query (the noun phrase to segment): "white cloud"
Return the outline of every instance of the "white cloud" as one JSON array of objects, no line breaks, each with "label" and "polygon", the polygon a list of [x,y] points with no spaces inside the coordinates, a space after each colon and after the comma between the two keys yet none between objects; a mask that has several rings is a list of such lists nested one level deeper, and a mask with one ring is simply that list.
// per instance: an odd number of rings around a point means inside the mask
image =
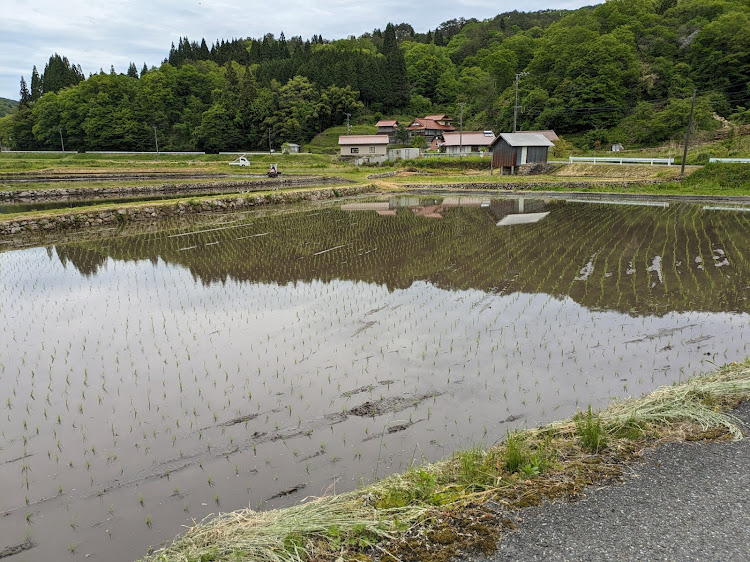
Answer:
[{"label": "white cloud", "polygon": [[[409,23],[420,33],[434,28],[444,21],[458,17],[484,19],[518,8],[518,4],[507,0],[492,3],[481,0],[440,0],[412,3],[394,0],[385,0],[364,5],[341,0],[288,0],[276,3],[260,2],[256,0],[241,3],[222,0],[153,1],[137,0],[98,0],[69,0],[65,2],[46,0],[2,0],[0,14],[0,96],[17,99],[21,74],[29,81],[34,64],[41,73],[51,54],[56,52],[67,57],[73,64],[80,64],[85,74],[114,66],[118,72],[124,72],[131,60],[140,69],[144,62],[149,66],[158,65],[167,57],[170,45],[184,35],[195,41],[204,37],[209,45],[216,40],[284,33],[287,38],[298,35],[306,39],[316,34],[332,39],[361,34],[376,28],[384,28],[388,22]],[[529,0],[523,6],[524,10],[577,8],[597,0]]]}]

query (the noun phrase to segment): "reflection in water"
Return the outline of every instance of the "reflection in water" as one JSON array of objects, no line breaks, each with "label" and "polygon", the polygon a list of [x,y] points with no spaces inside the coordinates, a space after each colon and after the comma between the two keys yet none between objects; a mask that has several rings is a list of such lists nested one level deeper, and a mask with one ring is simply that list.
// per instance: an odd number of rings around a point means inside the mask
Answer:
[{"label": "reflection in water", "polygon": [[[746,311],[748,304],[750,230],[747,215],[702,210],[700,206],[673,203],[670,207],[604,206],[535,199],[495,199],[485,208],[481,198],[447,198],[441,202],[401,196],[387,201],[360,203],[310,212],[259,218],[211,228],[193,228],[179,234],[157,232],[108,240],[106,248],[94,241],[56,247],[60,259],[91,275],[110,257],[117,260],[160,259],[185,266],[204,283],[233,279],[286,284],[304,280],[352,279],[387,285],[388,289],[404,288],[421,279],[447,289],[476,289],[489,292],[538,292],[572,298],[585,306],[638,314],[662,314],[677,310]],[[549,213],[539,224],[511,227],[512,232],[491,227],[511,215]],[[441,221],[424,220],[440,215]]]},{"label": "reflection in water", "polygon": [[657,207],[668,208],[671,204],[667,202],[645,201],[609,200],[603,199],[592,200],[580,199],[570,199],[565,202],[572,203],[587,204],[610,205],[642,206],[651,207]]},{"label": "reflection in water", "polygon": [[[0,382],[4,440],[0,455],[0,545],[22,543],[27,529],[26,513],[33,513],[33,559],[52,560],[68,556],[68,546],[112,560],[133,560],[192,521],[221,510],[291,504],[306,496],[351,489],[359,483],[406,467],[415,459],[433,460],[477,442],[494,443],[510,428],[563,418],[588,405],[601,406],[611,397],[641,393],[749,354],[750,336],[748,256],[750,215],[706,210],[677,203],[667,208],[585,205],[561,201],[398,198],[352,212],[334,208],[305,209],[278,215],[215,216],[164,231],[156,229],[55,246],[0,253],[0,324]],[[496,222],[533,213],[549,213],[540,222],[497,228]]]}]

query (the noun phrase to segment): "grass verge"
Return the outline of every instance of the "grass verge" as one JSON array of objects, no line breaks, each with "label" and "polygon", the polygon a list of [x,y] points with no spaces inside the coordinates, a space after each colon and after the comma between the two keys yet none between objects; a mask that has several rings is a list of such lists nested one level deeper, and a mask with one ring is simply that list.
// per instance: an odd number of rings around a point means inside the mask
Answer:
[{"label": "grass verge", "polygon": [[741,431],[727,410],[750,398],[750,359],[732,364],[679,385],[660,388],[645,397],[617,402],[601,412],[579,412],[573,418],[537,428],[507,434],[505,442],[485,450],[477,447],[457,453],[447,460],[410,469],[352,493],[316,499],[290,508],[261,512],[244,510],[211,517],[193,526],[169,545],[146,557],[144,561],[221,561],[253,559],[259,562],[345,560],[394,562],[398,560],[447,561],[461,550],[493,551],[501,529],[515,526],[512,520],[499,516],[498,506],[516,510],[546,500],[579,495],[586,486],[619,480],[625,465],[640,457],[641,450],[669,440],[741,439]]}]

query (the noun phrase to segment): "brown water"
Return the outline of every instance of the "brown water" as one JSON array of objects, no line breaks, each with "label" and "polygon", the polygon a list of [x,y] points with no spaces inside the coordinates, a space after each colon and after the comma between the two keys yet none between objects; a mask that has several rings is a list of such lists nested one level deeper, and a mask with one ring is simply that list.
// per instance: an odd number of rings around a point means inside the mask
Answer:
[{"label": "brown water", "polygon": [[[101,559],[130,561],[209,514],[248,506],[263,509],[294,503],[307,496],[342,491],[424,460],[435,460],[476,443],[493,444],[510,429],[563,418],[590,404],[601,408],[612,397],[636,395],[747,356],[750,342],[750,213],[676,204],[661,207],[577,203],[553,200],[400,198],[382,202],[288,208],[278,212],[249,213],[100,233],[51,245],[0,253],[0,399],[2,438],[0,445],[0,548],[23,543],[27,534],[35,546],[9,560]],[[537,223],[497,226],[503,220]]]}]

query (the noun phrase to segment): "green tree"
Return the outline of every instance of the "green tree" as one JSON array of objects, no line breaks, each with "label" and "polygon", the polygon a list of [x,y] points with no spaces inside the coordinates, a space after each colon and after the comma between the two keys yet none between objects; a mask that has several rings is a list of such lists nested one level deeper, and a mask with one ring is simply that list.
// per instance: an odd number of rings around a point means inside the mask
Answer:
[{"label": "green tree", "polygon": [[346,119],[348,113],[351,117],[355,117],[363,111],[364,105],[358,100],[359,92],[353,90],[348,86],[342,88],[335,86],[330,86],[322,91],[320,98],[321,104],[324,108],[323,113],[327,118],[323,120],[321,127],[324,128],[343,123]]},{"label": "green tree", "polygon": [[383,37],[383,54],[385,55],[384,68],[384,74],[387,78],[388,86],[384,100],[385,106],[392,109],[405,107],[409,101],[409,87],[407,71],[404,55],[396,40],[395,28],[389,23],[386,27]]},{"label": "green tree", "polygon": [[[596,30],[598,23],[590,18],[576,17],[552,27],[541,41],[539,49],[529,66],[530,76],[524,79],[523,85],[527,88],[540,88],[548,93],[549,97],[558,99],[561,103],[555,111],[544,111],[548,121],[543,124],[547,127],[559,129],[564,133],[611,126],[621,119],[641,96],[640,70],[633,32],[621,27],[611,33],[600,35]],[[574,23],[571,28],[566,23]]]},{"label": "green tree", "polygon": [[322,124],[328,116],[329,108],[321,103],[320,96],[314,86],[306,77],[296,76],[278,90],[278,106],[273,116],[274,120],[273,129],[274,136],[285,142],[293,142],[302,143],[319,131]]},{"label": "green tree", "polygon": [[443,49],[431,44],[424,44],[406,41],[403,45],[403,55],[406,66],[407,76],[413,92],[432,99],[436,97],[437,86],[443,74],[452,72],[455,79],[456,70],[454,65]]},{"label": "green tree", "polygon": [[721,87],[732,105],[736,105],[745,101],[747,97],[746,87],[750,78],[750,20],[746,12],[734,11],[721,16],[701,29],[690,48],[689,59],[699,83],[708,84]]},{"label": "green tree", "polygon": [[401,144],[406,144],[409,140],[410,134],[408,129],[403,123],[399,123],[397,129],[396,127],[395,136],[396,140]]},{"label": "green tree", "polygon": [[36,140],[42,145],[47,148],[60,148],[59,135],[59,131],[61,127],[61,120],[59,99],[57,93],[49,93],[42,96],[34,105],[33,110],[34,123],[32,131]]},{"label": "green tree", "polygon": [[245,140],[240,129],[233,116],[221,103],[215,103],[202,116],[201,124],[196,131],[196,138],[198,147],[207,152],[214,153],[225,150],[241,149],[245,147]]}]

